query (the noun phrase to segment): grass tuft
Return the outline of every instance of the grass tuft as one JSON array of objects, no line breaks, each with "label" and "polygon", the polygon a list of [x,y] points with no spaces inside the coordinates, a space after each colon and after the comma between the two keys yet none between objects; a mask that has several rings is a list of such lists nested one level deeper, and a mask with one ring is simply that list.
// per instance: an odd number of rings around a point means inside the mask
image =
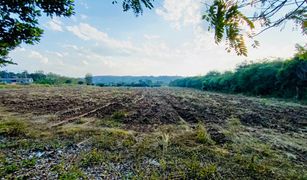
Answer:
[{"label": "grass tuft", "polygon": [[214,144],[214,141],[211,139],[210,134],[209,134],[204,126],[205,125],[203,125],[199,123],[196,128],[196,142],[203,144],[211,145]]},{"label": "grass tuft", "polygon": [[24,121],[13,118],[7,118],[1,121],[0,122],[0,135],[2,135],[10,137],[24,136],[27,135],[28,131],[28,126]]}]

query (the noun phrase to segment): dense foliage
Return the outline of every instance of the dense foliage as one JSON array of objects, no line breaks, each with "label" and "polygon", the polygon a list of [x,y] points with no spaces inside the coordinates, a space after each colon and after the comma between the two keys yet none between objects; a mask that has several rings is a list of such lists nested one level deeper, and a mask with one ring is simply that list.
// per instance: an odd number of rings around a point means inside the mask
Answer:
[{"label": "dense foliage", "polygon": [[59,75],[53,73],[49,73],[45,74],[44,72],[40,71],[35,72],[33,73],[29,73],[26,71],[25,71],[21,73],[8,72],[4,71],[0,71],[0,78],[32,78],[34,82],[34,83],[41,84],[57,85],[64,84],[76,84],[79,82],[77,81],[82,81],[82,85],[84,81],[77,78],[72,78]]},{"label": "dense foliage", "polygon": [[72,16],[74,9],[74,0],[59,0],[55,1],[37,0],[2,0],[0,3],[0,66],[3,65],[12,63],[8,56],[9,52],[18,46],[23,43],[29,44],[33,44],[38,43],[43,32],[43,30],[39,27],[38,18],[44,14],[51,17],[56,16]]},{"label": "dense foliage", "polygon": [[[306,21],[307,4],[305,0],[263,0],[259,1],[233,0],[213,0],[212,3],[206,4],[207,10],[203,16],[203,19],[209,23],[209,30],[212,29],[215,34],[215,39],[216,43],[221,43],[224,37],[227,46],[226,50],[229,51],[234,50],[239,55],[247,56],[247,48],[245,44],[244,36],[252,39],[259,34],[270,28],[285,25],[289,21],[293,21],[302,30],[302,34],[306,35],[307,24]],[[260,24],[262,28],[259,32],[254,32],[255,27],[254,23]],[[259,44],[258,40],[254,40],[253,47],[257,47]]]},{"label": "dense foliage", "polygon": [[170,83],[171,86],[186,87],[200,89],[208,91],[214,91],[230,93],[242,93],[252,95],[273,96],[287,98],[294,98],[303,99],[307,98],[307,53],[305,52],[295,56],[294,58],[284,61],[282,60],[268,61],[256,63],[245,63],[238,66],[234,72],[227,71],[223,73],[215,72],[209,72],[204,76],[190,77],[176,80]]}]

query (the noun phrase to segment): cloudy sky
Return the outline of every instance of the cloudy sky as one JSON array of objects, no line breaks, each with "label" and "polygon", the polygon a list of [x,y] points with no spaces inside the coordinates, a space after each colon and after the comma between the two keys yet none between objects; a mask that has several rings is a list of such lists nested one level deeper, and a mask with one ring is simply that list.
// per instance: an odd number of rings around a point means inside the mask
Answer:
[{"label": "cloudy sky", "polygon": [[5,67],[4,70],[15,71],[27,70],[31,72],[41,70],[74,77],[81,77],[88,73],[96,75],[180,75],[187,76],[204,74],[211,70],[218,70],[222,71],[234,69],[236,65],[246,60],[258,61],[265,58],[288,57],[293,56],[295,43],[302,44],[306,41],[299,30],[294,30],[289,22],[281,32],[279,28],[265,32],[256,38],[260,41],[260,47],[256,49],[250,47],[248,57],[239,57],[232,53],[227,53],[224,45],[215,45],[212,33],[207,31],[206,23],[200,18],[204,10],[203,4],[198,0],[155,0],[155,10],[146,10],[142,16],[137,17],[131,12],[122,12],[121,5],[112,5],[111,0],[106,1],[96,0],[76,0],[76,15],[70,18],[56,18],[52,19],[44,17],[40,19],[41,26],[45,31],[40,43],[34,46],[23,45],[12,52],[11,56],[18,65]]}]

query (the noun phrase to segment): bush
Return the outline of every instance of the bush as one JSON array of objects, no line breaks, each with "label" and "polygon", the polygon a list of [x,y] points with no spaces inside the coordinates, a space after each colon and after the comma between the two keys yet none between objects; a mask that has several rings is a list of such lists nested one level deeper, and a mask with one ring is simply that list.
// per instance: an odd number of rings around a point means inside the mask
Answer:
[{"label": "bush", "polygon": [[288,98],[304,99],[307,98],[307,60],[306,49],[305,54],[302,52],[298,54],[293,58],[285,61],[281,60],[261,62],[259,63],[244,63],[238,66],[234,72],[228,72],[221,73],[213,71],[208,73],[204,76],[190,77],[176,80],[171,82],[170,86],[184,87],[200,89],[208,91],[213,91],[229,93],[243,93],[248,95],[263,96],[270,96]]}]

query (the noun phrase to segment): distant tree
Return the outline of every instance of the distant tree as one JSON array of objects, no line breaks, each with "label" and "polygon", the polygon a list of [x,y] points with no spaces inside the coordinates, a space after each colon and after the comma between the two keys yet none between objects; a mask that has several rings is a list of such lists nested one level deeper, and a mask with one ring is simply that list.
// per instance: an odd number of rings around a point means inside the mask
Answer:
[{"label": "distant tree", "polygon": [[284,63],[278,74],[278,78],[281,85],[281,90],[288,92],[286,93],[295,92],[295,97],[298,99],[302,99],[305,93],[307,86],[307,51],[305,47],[298,45],[296,46],[297,50],[297,53],[296,53],[294,58],[286,61]]},{"label": "distant tree", "polygon": [[93,83],[93,78],[92,74],[89,73],[85,75],[85,81],[87,85],[92,85]]},{"label": "distant tree", "polygon": [[279,60],[254,63],[243,63],[236,68],[234,72],[226,72],[222,73],[214,72],[210,72],[203,76],[199,76],[180,79],[171,82],[170,86],[186,87],[200,89],[210,91],[214,91],[230,93],[242,93],[250,95],[272,96],[288,98],[307,99],[307,63],[306,48],[302,46],[297,46],[298,51],[294,57],[288,60]]},{"label": "distant tree", "polygon": [[106,85],[103,83],[97,83],[99,84],[95,84],[100,87],[104,87]]},{"label": "distant tree", "polygon": [[46,76],[43,71],[37,71],[35,72],[30,74],[30,76],[33,80],[35,82],[40,82],[38,81],[42,80],[46,78]]},{"label": "distant tree", "polygon": [[84,84],[84,81],[78,81],[79,86],[80,85]]},{"label": "distant tree", "polygon": [[71,79],[67,79],[65,82],[65,84],[72,84],[72,80]]}]

